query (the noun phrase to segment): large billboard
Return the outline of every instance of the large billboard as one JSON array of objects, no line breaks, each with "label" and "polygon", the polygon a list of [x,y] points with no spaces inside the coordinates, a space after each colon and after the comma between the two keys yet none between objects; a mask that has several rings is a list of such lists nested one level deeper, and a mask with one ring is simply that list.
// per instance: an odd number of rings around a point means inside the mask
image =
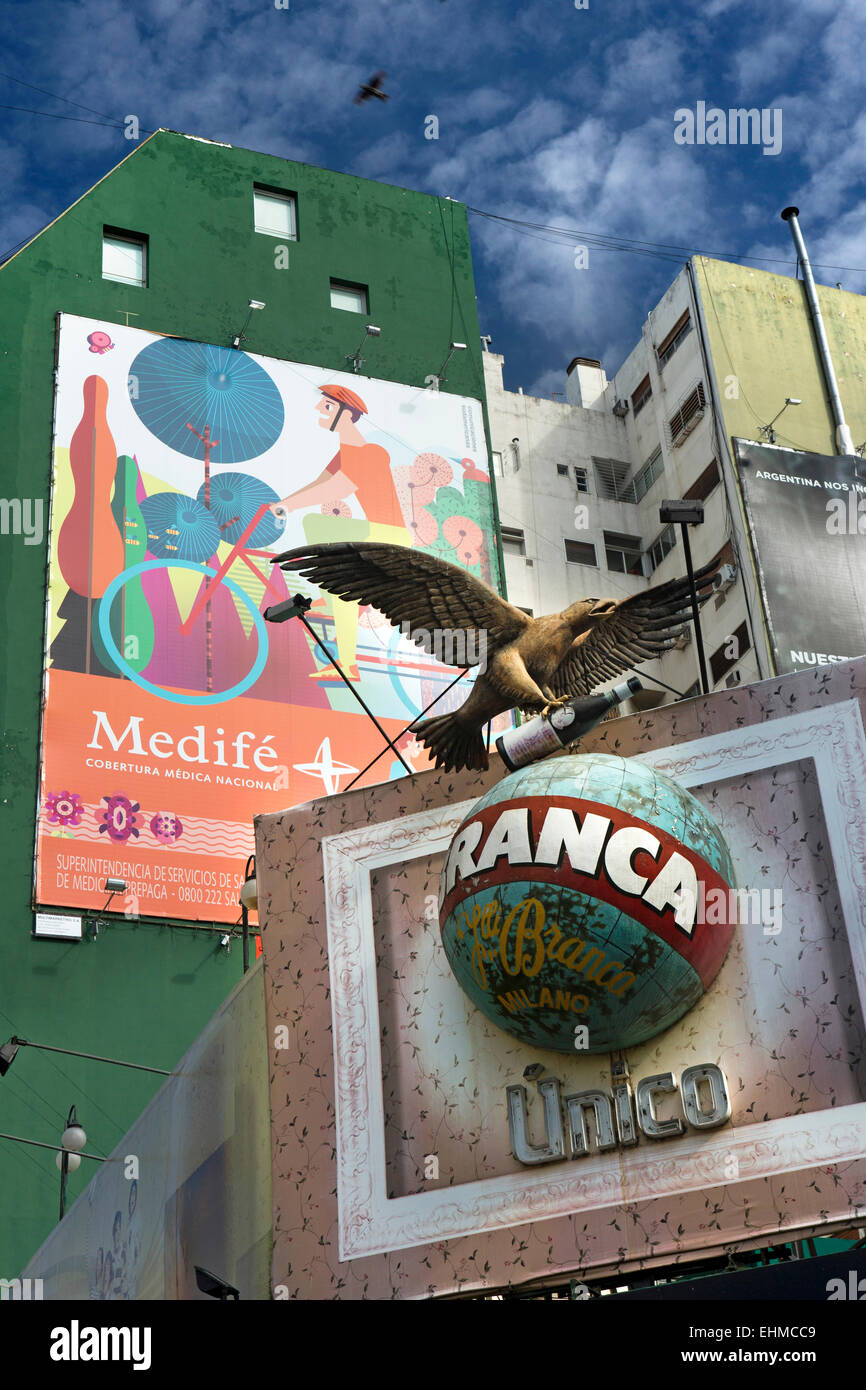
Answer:
[{"label": "large billboard", "polygon": [[[253,844],[253,816],[349,786],[373,784],[429,765],[427,751],[408,733],[397,741],[402,765],[339,677],[337,661],[392,739],[432,702],[441,714],[463,702],[468,682],[423,650],[374,609],[334,598],[270,562],[291,546],[341,540],[375,540],[416,547],[461,565],[499,589],[492,497],[481,408],[478,401],[62,314],[59,331],[36,900],[69,908],[102,907],[107,876],[125,880],[129,913],[228,922],[238,916],[238,887]],[[313,601],[306,617],[325,651],[299,622],[266,624],[262,612],[298,592]]]},{"label": "large billboard", "polygon": [[739,475],[755,554],[774,662],[779,673],[824,666],[866,653],[866,612],[862,600],[866,579],[866,473],[859,475],[860,461],[849,456],[826,456],[767,446],[737,439],[735,445]]},{"label": "large billboard", "polygon": [[[570,755],[534,764],[530,788],[496,761],[486,773],[433,773],[380,788],[375,799],[340,795],[257,823],[257,863],[271,1059],[275,1288],[294,1298],[418,1298],[628,1273],[860,1227],[866,1213],[866,817],[862,793],[866,777],[866,659],[604,722]],[[491,872],[490,843],[502,814],[496,874],[501,884],[527,879],[527,845],[535,863],[517,910],[448,917],[453,864],[474,888]],[[693,933],[690,915],[665,924],[659,885],[671,889],[672,848],[696,863],[708,889]],[[448,937],[456,924],[491,993],[500,964],[509,978],[499,1021],[456,973]],[[670,1009],[676,978],[663,938],[679,936],[684,955],[723,936],[721,969],[692,957],[699,985]],[[735,927],[698,860],[711,861],[726,844],[738,897]],[[566,1051],[548,1024],[557,1010],[574,1035]],[[546,922],[525,911],[532,896],[549,908]],[[481,835],[466,832],[490,811],[496,818]],[[615,884],[624,898],[621,913],[609,911]],[[551,980],[551,955],[567,967]]]}]

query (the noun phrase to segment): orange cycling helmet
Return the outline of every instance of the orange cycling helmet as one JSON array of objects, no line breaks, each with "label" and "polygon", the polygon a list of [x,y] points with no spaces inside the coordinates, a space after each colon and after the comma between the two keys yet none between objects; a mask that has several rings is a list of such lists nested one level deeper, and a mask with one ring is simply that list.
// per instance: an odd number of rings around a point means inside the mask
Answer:
[{"label": "orange cycling helmet", "polygon": [[335,384],[326,384],[318,388],[322,394],[336,401],[342,405],[362,414],[368,413],[364,401],[353,391],[343,386]]}]

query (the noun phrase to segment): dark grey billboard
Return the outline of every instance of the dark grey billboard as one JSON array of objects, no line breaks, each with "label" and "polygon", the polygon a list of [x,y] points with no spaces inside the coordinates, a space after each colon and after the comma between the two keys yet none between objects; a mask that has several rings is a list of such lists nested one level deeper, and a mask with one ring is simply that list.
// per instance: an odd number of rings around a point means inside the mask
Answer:
[{"label": "dark grey billboard", "polygon": [[[777,672],[801,670],[866,654],[866,464],[850,456],[826,456],[733,440]],[[864,471],[864,478],[855,475],[855,469]]]}]

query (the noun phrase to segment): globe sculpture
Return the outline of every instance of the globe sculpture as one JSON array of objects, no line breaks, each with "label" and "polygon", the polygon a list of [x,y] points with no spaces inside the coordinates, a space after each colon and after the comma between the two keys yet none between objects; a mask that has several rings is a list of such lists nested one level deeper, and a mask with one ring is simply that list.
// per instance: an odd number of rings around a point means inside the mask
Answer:
[{"label": "globe sculpture", "polygon": [[440,920],[445,955],[462,989],[489,1020],[522,1042],[563,1052],[605,1052],[632,1047],[667,1029],[698,1002],[719,971],[734,934],[735,878],[730,854],[721,833],[699,801],[671,779],[640,762],[602,753],[554,758],[522,768],[502,780],[478,801],[454,835],[442,874]]}]

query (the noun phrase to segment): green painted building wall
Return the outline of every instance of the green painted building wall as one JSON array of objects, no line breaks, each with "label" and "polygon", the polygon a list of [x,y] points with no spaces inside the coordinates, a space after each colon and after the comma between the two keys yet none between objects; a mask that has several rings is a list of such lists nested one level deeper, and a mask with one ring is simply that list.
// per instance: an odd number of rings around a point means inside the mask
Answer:
[{"label": "green painted building wall", "polygon": [[[443,365],[451,339],[468,344],[451,358],[442,390],[484,400],[483,374],[466,213],[463,204],[160,130],[0,269],[0,480],[0,497],[44,500],[46,537],[30,546],[22,536],[0,535],[0,594],[5,652],[0,668],[2,734],[0,812],[4,909],[0,926],[0,1034],[171,1069],[237,981],[242,967],[238,941],[227,956],[216,933],[114,917],[94,941],[58,942],[33,939],[32,879],[43,639],[56,313],[65,312],[227,346],[242,327],[250,297],[268,305],[252,317],[245,346],[252,352],[345,371],[368,321],[381,327],[381,337],[365,345],[363,374],[422,387]],[[107,1154],[141,1112],[161,1078],[24,1048],[0,1085],[0,1132],[57,1144],[69,1106],[75,1103],[93,1153]],[[59,1178],[52,1153],[0,1139],[0,1277],[14,1277],[58,1220]],[[148,287],[142,288],[101,279],[102,235],[105,226],[149,236]],[[277,268],[279,239],[253,231],[253,189],[256,183],[297,195],[298,241],[289,243],[289,268]],[[368,317],[330,308],[330,278],[369,286]],[[93,1174],[86,1161],[68,1182],[72,1200]]]}]

